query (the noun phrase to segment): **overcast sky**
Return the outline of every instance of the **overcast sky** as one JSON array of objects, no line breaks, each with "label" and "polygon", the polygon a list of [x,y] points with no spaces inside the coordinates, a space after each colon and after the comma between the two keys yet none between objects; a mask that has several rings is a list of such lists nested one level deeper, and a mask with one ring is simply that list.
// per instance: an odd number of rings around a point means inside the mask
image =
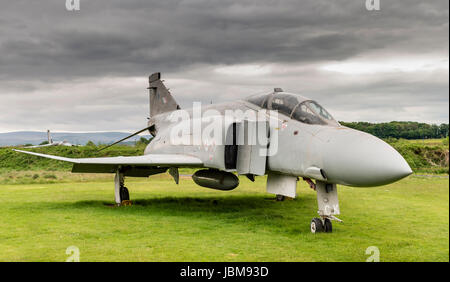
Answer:
[{"label": "overcast sky", "polygon": [[80,11],[66,11],[65,0],[15,1],[0,0],[0,132],[27,130],[43,131],[48,128],[55,131],[132,131],[145,127],[148,114],[148,75],[159,70],[181,108],[191,107],[194,100],[205,103],[229,101],[277,87],[312,98],[328,109],[337,120],[378,122],[400,120],[439,123],[449,121],[449,0],[381,0],[380,11],[368,11],[364,0],[343,0],[277,1],[273,0],[235,1],[191,0],[187,1],[109,0],[80,0]]}]

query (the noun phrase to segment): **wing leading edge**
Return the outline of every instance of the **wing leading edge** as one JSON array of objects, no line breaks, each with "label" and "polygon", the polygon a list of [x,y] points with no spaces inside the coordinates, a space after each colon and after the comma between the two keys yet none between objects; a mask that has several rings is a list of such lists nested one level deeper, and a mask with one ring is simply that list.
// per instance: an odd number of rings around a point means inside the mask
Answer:
[{"label": "wing leading edge", "polygon": [[129,156],[90,158],[69,158],[32,152],[29,151],[15,150],[14,151],[41,157],[62,161],[73,163],[72,172],[97,173],[114,173],[118,170],[124,171],[125,175],[130,176],[146,176],[158,173],[165,172],[170,167],[199,167],[203,166],[203,162],[199,159],[195,157],[185,155],[169,154],[151,154],[139,156]]}]

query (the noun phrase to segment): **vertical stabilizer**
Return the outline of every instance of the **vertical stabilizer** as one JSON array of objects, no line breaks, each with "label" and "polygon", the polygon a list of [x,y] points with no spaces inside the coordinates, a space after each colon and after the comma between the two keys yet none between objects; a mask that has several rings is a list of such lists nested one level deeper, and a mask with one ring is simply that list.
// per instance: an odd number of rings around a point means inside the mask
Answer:
[{"label": "vertical stabilizer", "polygon": [[152,117],[162,113],[176,110],[181,108],[179,106],[170,93],[161,80],[161,75],[159,72],[153,74],[149,76],[149,85],[150,109],[150,117]]}]

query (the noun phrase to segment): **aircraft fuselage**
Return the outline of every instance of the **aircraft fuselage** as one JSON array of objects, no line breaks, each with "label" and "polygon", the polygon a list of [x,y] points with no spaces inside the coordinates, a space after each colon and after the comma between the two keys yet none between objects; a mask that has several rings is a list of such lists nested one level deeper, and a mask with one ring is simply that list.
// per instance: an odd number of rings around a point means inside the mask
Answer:
[{"label": "aircraft fuselage", "polygon": [[[270,122],[270,137],[277,133],[278,141],[276,145],[271,141],[269,146],[277,146],[276,153],[267,157],[266,173],[273,172],[293,176],[315,178],[330,183],[362,187],[378,186],[394,182],[410,174],[412,170],[400,154],[389,145],[380,139],[372,135],[336,124],[330,125],[320,125],[308,124],[295,120],[279,112],[276,122]],[[206,167],[227,170],[224,163],[224,144],[218,145],[204,135],[200,143],[195,144],[172,144],[171,135],[175,126],[179,125],[179,121],[170,121],[171,112],[158,115],[149,120],[149,125],[154,124],[154,131],[155,137],[145,150],[145,154],[159,153],[176,154],[183,154],[197,157],[203,161]],[[215,118],[219,120],[229,111],[252,111],[256,112],[262,108],[242,100],[234,102],[206,106],[201,109],[202,114],[212,110],[216,112]],[[203,129],[213,122],[211,116],[202,116],[200,123]],[[193,109],[179,110],[189,114],[191,127],[193,122]],[[315,177],[314,168],[320,169],[323,179]],[[225,129],[226,134],[226,121],[222,121]]]}]

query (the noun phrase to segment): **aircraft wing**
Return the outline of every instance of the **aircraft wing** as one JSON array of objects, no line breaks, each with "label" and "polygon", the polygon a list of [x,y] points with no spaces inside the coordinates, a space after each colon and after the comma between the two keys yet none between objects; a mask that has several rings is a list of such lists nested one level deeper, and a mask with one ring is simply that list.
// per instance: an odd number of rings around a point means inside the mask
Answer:
[{"label": "aircraft wing", "polygon": [[150,154],[138,156],[129,156],[90,158],[70,158],[44,154],[27,151],[15,150],[14,151],[41,157],[62,161],[73,163],[72,172],[101,173],[115,173],[120,168],[127,172],[125,175],[136,176],[146,176],[157,173],[163,172],[170,167],[203,167],[203,162],[198,158],[186,155],[170,154]]}]

